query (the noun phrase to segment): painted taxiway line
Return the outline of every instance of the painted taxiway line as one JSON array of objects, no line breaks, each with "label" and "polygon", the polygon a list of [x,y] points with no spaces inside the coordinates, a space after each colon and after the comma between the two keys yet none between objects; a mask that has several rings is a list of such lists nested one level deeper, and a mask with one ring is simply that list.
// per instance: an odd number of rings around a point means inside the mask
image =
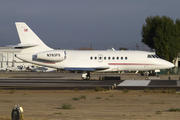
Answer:
[{"label": "painted taxiway line", "polygon": [[148,85],[150,82],[150,80],[145,80],[147,81],[141,80],[126,80],[124,81],[118,85],[116,86],[148,86]]},{"label": "painted taxiway line", "polygon": [[140,86],[138,87],[144,87],[142,86],[147,87],[180,87],[180,81],[178,80],[125,80],[123,81],[116,86],[120,87],[127,86],[132,87],[136,87]]}]

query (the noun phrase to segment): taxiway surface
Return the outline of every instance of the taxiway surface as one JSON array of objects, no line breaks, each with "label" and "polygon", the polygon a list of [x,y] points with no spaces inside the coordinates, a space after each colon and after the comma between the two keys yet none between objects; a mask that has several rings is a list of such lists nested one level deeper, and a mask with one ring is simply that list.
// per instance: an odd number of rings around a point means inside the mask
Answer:
[{"label": "taxiway surface", "polygon": [[[153,80],[156,78],[153,78],[149,80],[144,80],[144,76],[140,76],[139,74],[118,74],[112,73],[114,74],[109,74],[97,73],[91,74],[91,79],[93,80],[82,80],[81,77],[81,73],[42,73],[22,72],[11,72],[13,73],[4,74],[6,73],[1,73],[0,80],[0,88],[3,89],[76,89],[74,88],[81,89],[86,89],[98,87],[102,87],[108,89],[113,86],[116,85],[116,89],[122,89],[126,88],[131,89],[147,89],[145,88],[153,89],[162,88],[167,89],[168,88],[180,89],[180,80],[177,80],[178,76],[174,77],[170,77],[173,79],[169,80],[167,79],[171,76],[168,76],[162,77],[163,79],[157,78],[157,80]],[[121,76],[121,80],[98,80],[100,79],[98,78],[103,76]]]}]

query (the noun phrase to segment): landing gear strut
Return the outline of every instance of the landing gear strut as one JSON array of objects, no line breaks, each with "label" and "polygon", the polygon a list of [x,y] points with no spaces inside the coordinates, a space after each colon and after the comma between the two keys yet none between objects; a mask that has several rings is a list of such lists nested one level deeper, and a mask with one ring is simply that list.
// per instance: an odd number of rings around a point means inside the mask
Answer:
[{"label": "landing gear strut", "polygon": [[82,73],[82,76],[81,76],[83,80],[90,80],[90,72],[85,72],[87,73]]},{"label": "landing gear strut", "polygon": [[146,78],[145,76],[145,80],[149,80],[149,76],[148,78],[149,72],[147,70],[145,73]]}]

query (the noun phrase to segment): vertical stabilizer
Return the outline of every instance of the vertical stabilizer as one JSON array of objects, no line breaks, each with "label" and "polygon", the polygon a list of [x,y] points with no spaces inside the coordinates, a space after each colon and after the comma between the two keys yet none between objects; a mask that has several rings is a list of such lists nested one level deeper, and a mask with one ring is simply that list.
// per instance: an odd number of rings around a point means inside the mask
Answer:
[{"label": "vertical stabilizer", "polygon": [[21,43],[18,45],[22,46],[26,46],[26,48],[22,50],[21,54],[22,53],[29,53],[38,52],[52,50],[51,48],[50,48],[45,44],[44,43],[34,32],[30,29],[26,23],[22,22],[16,22],[15,24],[17,29],[20,40]]}]

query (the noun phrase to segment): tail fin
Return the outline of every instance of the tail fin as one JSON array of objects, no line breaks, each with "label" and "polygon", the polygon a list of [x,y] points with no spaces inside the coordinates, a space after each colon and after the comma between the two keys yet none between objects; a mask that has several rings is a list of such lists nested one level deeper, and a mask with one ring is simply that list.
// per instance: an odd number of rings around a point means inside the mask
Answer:
[{"label": "tail fin", "polygon": [[51,48],[50,48],[45,44],[44,43],[34,32],[30,29],[26,23],[22,22],[16,22],[15,24],[17,29],[20,40],[21,43],[17,45],[20,47],[25,47],[27,48],[23,49],[21,53],[24,52],[22,53],[27,53],[27,52],[29,53],[38,52],[52,50]]}]

